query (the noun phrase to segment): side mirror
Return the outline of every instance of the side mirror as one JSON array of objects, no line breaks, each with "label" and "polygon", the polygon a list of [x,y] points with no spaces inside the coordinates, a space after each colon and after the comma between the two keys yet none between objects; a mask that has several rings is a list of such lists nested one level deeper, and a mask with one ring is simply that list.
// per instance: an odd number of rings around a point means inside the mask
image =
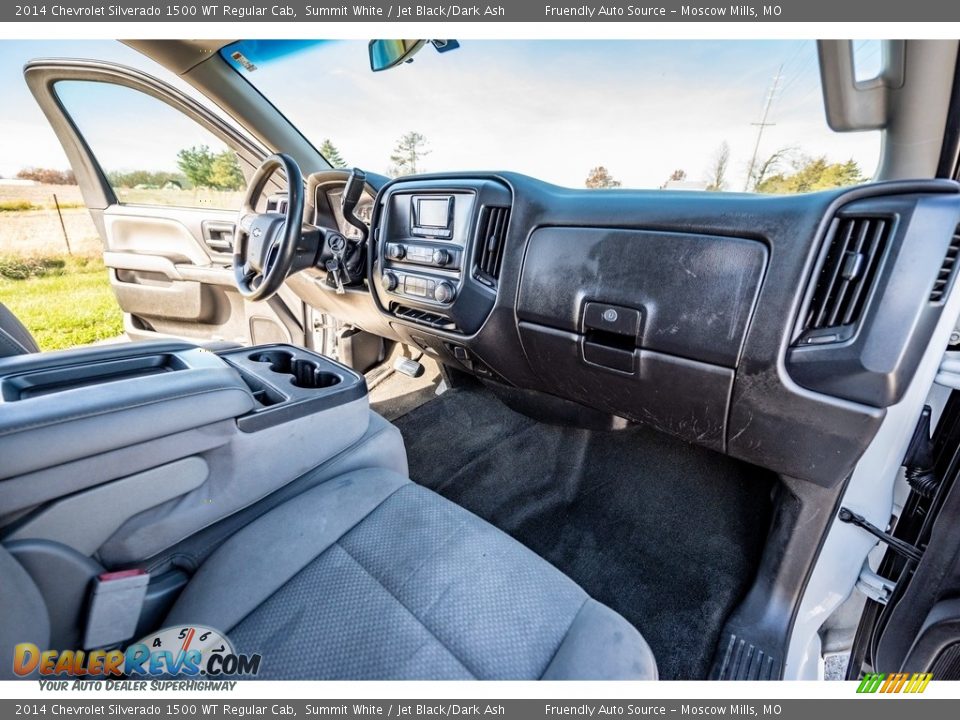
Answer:
[{"label": "side mirror", "polygon": [[422,40],[370,40],[368,48],[371,70],[377,72],[392,68],[411,60],[416,53],[420,51],[427,41]]}]

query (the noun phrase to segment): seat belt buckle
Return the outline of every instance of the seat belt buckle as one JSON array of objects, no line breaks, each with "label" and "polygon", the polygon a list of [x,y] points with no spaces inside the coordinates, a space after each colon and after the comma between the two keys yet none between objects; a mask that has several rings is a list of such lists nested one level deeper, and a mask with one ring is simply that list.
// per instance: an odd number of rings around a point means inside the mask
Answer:
[{"label": "seat belt buckle", "polygon": [[112,646],[131,638],[135,633],[145,599],[150,576],[144,569],[132,569],[122,571],[102,573],[95,578],[91,594],[83,646],[86,650]]}]

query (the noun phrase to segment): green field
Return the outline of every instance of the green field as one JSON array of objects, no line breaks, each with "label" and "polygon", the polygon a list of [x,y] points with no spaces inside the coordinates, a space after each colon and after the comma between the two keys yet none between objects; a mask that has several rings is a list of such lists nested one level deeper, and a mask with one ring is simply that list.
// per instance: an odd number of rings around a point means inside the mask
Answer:
[{"label": "green field", "polygon": [[[32,332],[43,350],[63,349],[116,337],[122,334],[122,317],[101,258],[102,244],[78,187],[58,185],[13,185],[0,183],[0,299]],[[206,189],[145,188],[118,189],[119,200],[124,203],[207,208],[238,208],[243,193]]]},{"label": "green field", "polygon": [[110,286],[106,269],[100,258],[82,257],[59,257],[29,258],[8,255],[0,257],[0,301],[10,309],[33,334],[42,350],[64,349],[115,337],[123,333],[121,312]]}]

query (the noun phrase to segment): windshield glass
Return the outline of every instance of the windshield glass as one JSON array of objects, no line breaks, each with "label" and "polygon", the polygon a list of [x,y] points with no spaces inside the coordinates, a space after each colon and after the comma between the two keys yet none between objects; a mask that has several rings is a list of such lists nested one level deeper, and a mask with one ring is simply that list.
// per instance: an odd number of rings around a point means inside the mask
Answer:
[{"label": "windshield glass", "polygon": [[[220,51],[230,64],[280,109],[332,162],[390,175],[467,170],[512,170],[570,187],[618,187],[771,192],[800,192],[866,181],[877,167],[880,148],[879,132],[835,134],[828,128],[824,115],[814,41],[468,41],[455,50],[441,54],[427,44],[412,62],[379,74],[370,71],[366,41],[239,41]],[[861,42],[857,69],[879,63],[880,47]]]}]

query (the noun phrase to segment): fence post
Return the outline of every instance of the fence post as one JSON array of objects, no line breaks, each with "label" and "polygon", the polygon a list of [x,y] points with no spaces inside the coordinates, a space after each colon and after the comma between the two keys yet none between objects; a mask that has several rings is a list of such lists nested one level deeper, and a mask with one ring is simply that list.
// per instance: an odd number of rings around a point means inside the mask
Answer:
[{"label": "fence post", "polygon": [[67,231],[57,196],[54,192],[53,198],[60,223],[68,254],[72,256],[72,252]]}]

